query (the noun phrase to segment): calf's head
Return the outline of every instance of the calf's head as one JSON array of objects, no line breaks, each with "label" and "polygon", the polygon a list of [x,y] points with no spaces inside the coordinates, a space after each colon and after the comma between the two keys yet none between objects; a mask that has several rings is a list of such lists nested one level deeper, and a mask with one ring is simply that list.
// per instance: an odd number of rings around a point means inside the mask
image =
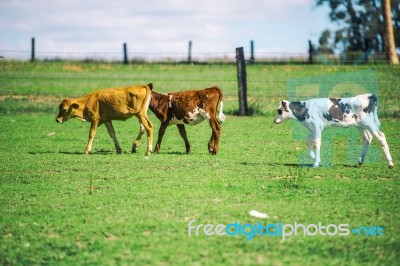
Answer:
[{"label": "calf's head", "polygon": [[291,115],[289,108],[289,102],[285,100],[282,100],[278,108],[277,113],[278,113],[275,117],[274,122],[275,124],[279,124],[286,121],[286,120],[290,119]]},{"label": "calf's head", "polygon": [[74,117],[74,110],[79,108],[79,105],[76,103],[74,103],[70,100],[67,99],[63,100],[59,106],[59,113],[56,119],[56,122],[61,123],[68,121],[69,119]]}]

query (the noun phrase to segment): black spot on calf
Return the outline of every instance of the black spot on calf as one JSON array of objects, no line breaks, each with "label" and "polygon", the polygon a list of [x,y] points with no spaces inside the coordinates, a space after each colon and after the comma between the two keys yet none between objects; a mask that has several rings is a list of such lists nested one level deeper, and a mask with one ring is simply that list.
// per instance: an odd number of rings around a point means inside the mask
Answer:
[{"label": "black spot on calf", "polygon": [[363,108],[363,110],[365,113],[369,113],[373,112],[374,109],[377,105],[377,98],[374,94],[370,94],[372,95],[368,96],[369,103],[367,107]]},{"label": "black spot on calf", "polygon": [[324,113],[323,116],[326,120],[331,121],[333,120],[332,114],[328,112],[329,113]]},{"label": "black spot on calf", "polygon": [[291,102],[289,105],[289,107],[292,111],[293,115],[297,118],[298,121],[302,122],[311,117],[310,116],[308,113],[308,108],[305,107],[305,103],[297,102]]}]

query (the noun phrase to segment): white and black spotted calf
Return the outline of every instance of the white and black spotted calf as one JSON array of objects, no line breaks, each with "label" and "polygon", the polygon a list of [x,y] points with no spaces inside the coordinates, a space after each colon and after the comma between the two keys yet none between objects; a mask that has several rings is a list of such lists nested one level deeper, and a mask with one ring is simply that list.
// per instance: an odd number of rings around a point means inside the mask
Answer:
[{"label": "white and black spotted calf", "polygon": [[384,151],[389,167],[394,166],[387,142],[384,133],[379,129],[380,123],[377,114],[377,97],[373,94],[364,94],[353,97],[337,99],[333,98],[325,98],[311,99],[306,101],[294,102],[290,102],[286,100],[281,101],[278,110],[278,114],[275,118],[274,123],[278,124],[291,118],[297,120],[306,128],[311,132],[306,140],[310,151],[310,155],[314,160],[314,167],[318,167],[320,160],[321,134],[324,129],[329,126],[339,126],[343,127],[354,126],[359,130],[363,140],[363,144],[360,156],[357,163],[361,165],[364,161],[370,144],[374,136],[378,139]]}]

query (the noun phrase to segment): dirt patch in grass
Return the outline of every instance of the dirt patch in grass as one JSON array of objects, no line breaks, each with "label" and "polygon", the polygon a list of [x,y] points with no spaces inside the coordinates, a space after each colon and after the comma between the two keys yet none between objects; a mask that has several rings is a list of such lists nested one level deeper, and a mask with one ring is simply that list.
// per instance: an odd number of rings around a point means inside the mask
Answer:
[{"label": "dirt patch in grass", "polygon": [[53,112],[58,109],[58,104],[62,101],[63,97],[46,95],[0,95],[0,113],[34,113]]},{"label": "dirt patch in grass", "polygon": [[63,98],[64,97],[54,96],[46,95],[48,96],[40,95],[0,95],[0,101],[15,100],[28,100],[29,102],[40,103],[51,103],[61,101]]},{"label": "dirt patch in grass", "polygon": [[63,70],[72,71],[80,72],[84,70],[83,69],[82,66],[76,65],[64,65],[63,68]]}]

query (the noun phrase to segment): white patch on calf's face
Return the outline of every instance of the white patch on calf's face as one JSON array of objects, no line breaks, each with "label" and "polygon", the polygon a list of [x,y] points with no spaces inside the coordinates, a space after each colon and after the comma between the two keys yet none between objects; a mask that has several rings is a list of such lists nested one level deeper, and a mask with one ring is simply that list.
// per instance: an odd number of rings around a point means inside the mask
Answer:
[{"label": "white patch on calf's face", "polygon": [[281,101],[277,111],[279,113],[275,116],[274,121],[274,123],[277,124],[279,124],[289,119],[290,119],[291,114],[285,110],[286,109],[282,106],[282,102]]}]

